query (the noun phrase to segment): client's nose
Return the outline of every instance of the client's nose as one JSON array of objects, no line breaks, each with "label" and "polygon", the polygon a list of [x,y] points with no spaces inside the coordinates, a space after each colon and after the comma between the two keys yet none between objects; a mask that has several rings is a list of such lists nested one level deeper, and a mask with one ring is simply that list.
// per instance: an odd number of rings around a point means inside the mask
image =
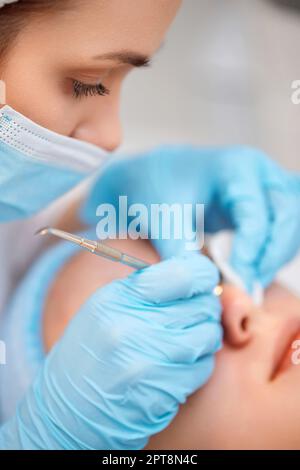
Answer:
[{"label": "client's nose", "polygon": [[251,319],[252,313],[255,308],[251,298],[245,293],[235,287],[229,285],[224,287],[224,292],[222,296],[223,314],[223,324],[225,335],[225,339],[231,346],[240,347],[248,343],[251,338]]}]

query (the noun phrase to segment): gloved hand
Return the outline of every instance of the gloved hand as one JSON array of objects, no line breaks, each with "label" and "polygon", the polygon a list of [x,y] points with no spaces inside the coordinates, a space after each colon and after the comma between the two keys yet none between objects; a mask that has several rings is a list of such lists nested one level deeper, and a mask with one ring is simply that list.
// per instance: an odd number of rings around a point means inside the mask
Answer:
[{"label": "gloved hand", "polygon": [[212,292],[218,281],[218,274],[213,264],[199,253],[177,258],[173,258],[131,275],[124,280],[116,281],[97,291],[85,304],[71,322],[64,336],[49,355],[35,382],[20,405],[14,418],[3,427],[0,437],[0,448],[12,449],[139,449],[145,446],[149,437],[166,427],[177,413],[179,404],[184,402],[188,396],[205,383],[212,373],[215,353],[221,345],[220,308],[219,300]]},{"label": "gloved hand", "polygon": [[[88,200],[82,210],[82,219],[89,224],[99,222],[96,212],[97,206],[102,203],[111,203],[118,210],[118,195],[126,195],[128,199],[128,206],[137,203],[146,205],[149,211],[150,204],[193,204],[200,203],[205,204],[205,232],[212,233],[225,229],[235,229],[236,233],[234,240],[231,259],[232,266],[242,278],[250,291],[255,280],[266,286],[272,281],[278,270],[294,256],[299,249],[300,209],[300,176],[285,170],[269,159],[261,152],[254,149],[241,147],[223,148],[206,148],[202,149],[186,146],[169,147],[164,146],[137,158],[112,163],[96,183]],[[183,252],[186,240],[160,240],[152,240],[163,258]]]}]

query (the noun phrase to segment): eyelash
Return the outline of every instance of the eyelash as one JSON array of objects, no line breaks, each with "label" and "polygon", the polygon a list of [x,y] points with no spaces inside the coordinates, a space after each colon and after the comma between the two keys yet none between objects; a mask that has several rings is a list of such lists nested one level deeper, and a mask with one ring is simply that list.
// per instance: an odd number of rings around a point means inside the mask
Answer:
[{"label": "eyelash", "polygon": [[104,85],[100,83],[95,85],[93,84],[86,84],[77,80],[73,80],[73,96],[77,99],[81,98],[82,97],[101,96],[105,96],[109,94],[111,92]]}]

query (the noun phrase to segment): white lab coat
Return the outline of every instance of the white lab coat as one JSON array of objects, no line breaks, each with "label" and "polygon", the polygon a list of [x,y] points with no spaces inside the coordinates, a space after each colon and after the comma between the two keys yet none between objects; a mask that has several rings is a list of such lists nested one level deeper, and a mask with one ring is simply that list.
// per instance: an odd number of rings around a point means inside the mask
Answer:
[{"label": "white lab coat", "polygon": [[[6,304],[18,280],[33,259],[37,253],[43,241],[34,236],[34,229],[36,224],[39,226],[38,218],[22,221],[0,224],[0,310],[0,315],[2,314]],[[41,225],[44,225],[41,221]],[[0,337],[1,339],[1,330]]]},{"label": "white lab coat", "polygon": [[[81,194],[83,198],[86,191],[86,185],[80,185],[79,187],[59,199],[48,208],[36,215],[27,219],[8,223],[0,223],[0,318],[11,295],[15,287],[19,280],[35,258],[36,258],[47,242],[45,238],[35,236],[35,232],[44,226],[55,225],[56,219],[60,218],[74,197],[78,198]],[[0,330],[0,341],[1,339],[1,328]]]}]

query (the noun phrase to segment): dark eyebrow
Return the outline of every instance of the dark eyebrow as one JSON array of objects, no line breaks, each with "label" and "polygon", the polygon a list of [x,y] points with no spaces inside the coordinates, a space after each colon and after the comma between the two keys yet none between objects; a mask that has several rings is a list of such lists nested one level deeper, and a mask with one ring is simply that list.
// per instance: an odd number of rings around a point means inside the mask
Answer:
[{"label": "dark eyebrow", "polygon": [[123,51],[117,52],[108,53],[101,55],[94,56],[93,59],[98,60],[114,60],[119,62],[122,64],[126,64],[131,65],[135,67],[145,67],[149,66],[151,62],[151,58],[149,56],[134,52],[128,51]]}]

